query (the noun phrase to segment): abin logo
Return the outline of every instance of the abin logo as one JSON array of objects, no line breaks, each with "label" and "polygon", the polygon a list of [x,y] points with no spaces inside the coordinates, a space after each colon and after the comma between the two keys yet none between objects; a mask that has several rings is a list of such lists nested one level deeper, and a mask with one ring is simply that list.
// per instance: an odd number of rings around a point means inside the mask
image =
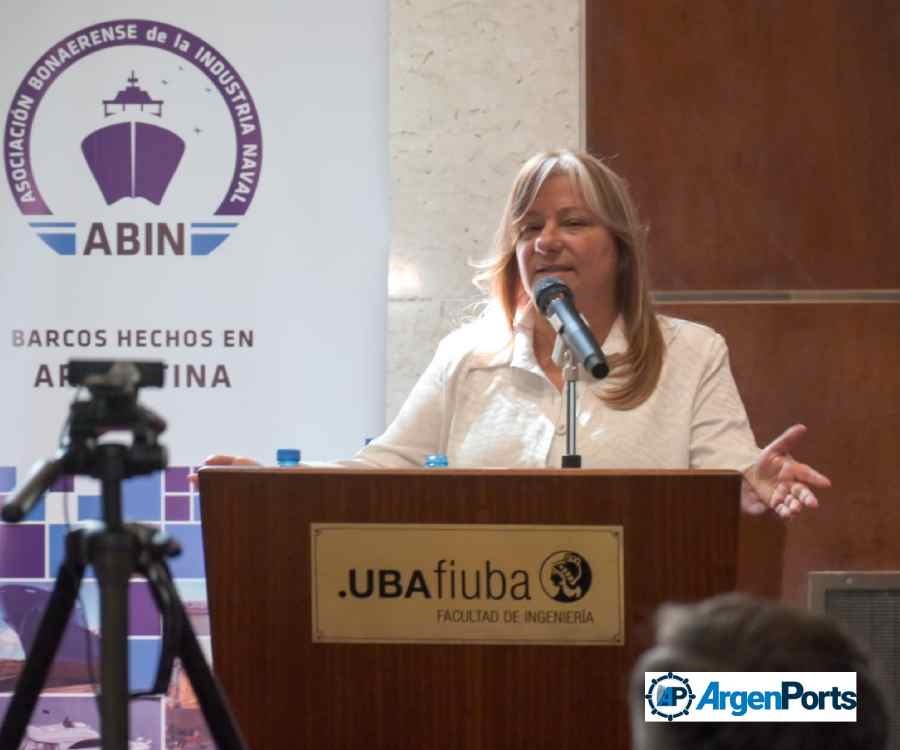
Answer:
[{"label": "abin logo", "polygon": [[547,596],[556,601],[566,603],[578,601],[584,597],[590,589],[592,581],[592,573],[591,568],[586,559],[578,553],[571,551],[558,551],[547,557],[542,564],[540,574],[541,585]]},{"label": "abin logo", "polygon": [[645,698],[653,714],[663,717],[670,721],[688,714],[691,706],[696,697],[687,678],[668,672],[652,680]]},{"label": "abin logo", "polygon": [[259,117],[250,93],[240,76],[217,50],[184,29],[162,23],[131,19],[105,22],[76,31],[46,51],[26,73],[10,104],[4,136],[5,171],[17,206],[43,242],[59,255],[138,256],[181,255],[206,256],[218,247],[238,225],[255,195],[262,163],[262,142]]}]

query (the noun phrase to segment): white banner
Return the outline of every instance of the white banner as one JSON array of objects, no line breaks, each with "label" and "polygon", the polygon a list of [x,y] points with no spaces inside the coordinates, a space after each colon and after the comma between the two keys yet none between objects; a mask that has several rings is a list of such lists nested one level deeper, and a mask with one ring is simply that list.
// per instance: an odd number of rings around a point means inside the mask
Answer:
[{"label": "white banner", "polygon": [[[0,68],[5,174],[0,292],[0,501],[23,479],[31,462],[54,455],[74,391],[65,386],[64,363],[73,358],[165,360],[166,387],[140,391],[140,401],[170,423],[161,440],[170,450],[170,469],[126,482],[125,518],[160,525],[186,548],[172,566],[199,633],[207,632],[198,503],[186,482],[188,470],[211,452],[233,452],[273,464],[276,447],[300,447],[304,459],[327,460],[349,456],[383,428],[388,234],[388,5],[386,0],[345,0],[329,3],[145,2],[92,0],[75,4],[35,0],[5,13],[3,64]],[[41,609],[61,559],[67,522],[101,515],[96,481],[80,478],[56,485],[25,524],[0,526],[0,711],[33,636],[23,624]],[[96,729],[94,699],[72,697],[87,680],[86,656],[72,651],[51,680],[71,694],[62,706],[45,697],[35,716],[40,736],[71,729],[62,719]],[[146,687],[159,647],[159,626],[145,585],[135,587],[130,647],[133,687]],[[98,634],[95,583],[90,583],[73,626]],[[163,747],[158,706],[141,727],[153,748]],[[169,710],[174,748],[194,730]],[[197,706],[187,689],[169,702],[180,710]]]},{"label": "white banner", "polygon": [[172,423],[165,439],[176,461],[195,462],[211,450],[229,450],[272,461],[275,446],[301,447],[310,460],[348,456],[382,428],[388,224],[387,103],[387,3],[348,0],[329,4],[260,4],[251,10],[241,3],[181,3],[161,16],[146,16],[146,3],[30,3],[5,19],[7,41],[0,78],[9,113],[3,137],[7,179],[0,288],[3,364],[0,379],[5,429],[0,444],[0,462],[19,466],[51,452],[72,392],[61,386],[60,365],[72,357],[164,359],[169,365],[166,389],[141,396]]}]

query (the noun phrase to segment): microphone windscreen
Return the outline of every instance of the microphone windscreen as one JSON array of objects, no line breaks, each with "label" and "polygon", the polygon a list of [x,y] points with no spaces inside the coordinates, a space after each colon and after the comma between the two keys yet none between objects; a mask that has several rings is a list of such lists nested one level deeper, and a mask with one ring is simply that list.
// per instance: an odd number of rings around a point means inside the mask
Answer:
[{"label": "microphone windscreen", "polygon": [[532,291],[532,295],[538,308],[542,314],[546,315],[548,307],[552,300],[560,296],[572,298],[572,293],[568,286],[558,278],[553,276],[547,276],[538,280],[534,285]]}]

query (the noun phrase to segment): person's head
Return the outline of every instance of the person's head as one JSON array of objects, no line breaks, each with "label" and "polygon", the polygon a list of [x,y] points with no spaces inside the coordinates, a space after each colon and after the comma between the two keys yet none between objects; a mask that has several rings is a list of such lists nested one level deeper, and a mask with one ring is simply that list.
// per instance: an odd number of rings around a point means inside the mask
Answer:
[{"label": "person's head", "polygon": [[645,243],[647,235],[625,181],[602,160],[583,151],[553,150],[536,154],[525,163],[514,181],[495,238],[493,254],[474,280],[497,301],[511,327],[517,313],[531,303],[532,284],[543,275],[557,275],[572,288],[580,310],[608,310],[623,317],[629,353],[610,364],[620,365],[625,382],[610,391],[607,401],[613,406],[632,408],[647,398],[657,383],[662,360],[662,340],[651,302]]},{"label": "person's head", "polygon": [[[887,746],[890,717],[888,704],[868,654],[833,620],[797,609],[739,594],[726,594],[692,605],[663,605],[657,615],[656,644],[639,659],[633,670],[629,695],[634,750],[691,750],[702,747],[706,750],[815,750],[837,746],[845,750],[881,750]],[[644,676],[645,672],[857,672],[857,723],[821,723],[811,722],[777,723],[738,722],[712,723],[644,722]]]},{"label": "person's head", "polygon": [[[565,282],[614,294],[613,306],[629,318],[640,317],[642,304],[647,300],[648,285],[645,250],[645,232],[625,181],[601,160],[585,152],[553,150],[536,154],[525,163],[516,177],[507,201],[496,236],[492,263],[478,279],[489,284],[489,293],[497,299],[511,322],[518,310],[529,302],[535,267],[531,260],[536,247],[549,253],[568,243],[584,240],[578,250],[591,246],[599,253],[610,253],[613,267],[611,278],[578,278],[577,271],[562,276]],[[589,223],[584,233],[565,233],[566,225],[558,226],[556,219],[563,223],[568,220],[573,228]],[[597,264],[584,270],[606,275],[605,264]],[[558,216],[548,215],[559,208],[564,212]],[[580,300],[584,305],[595,301]]]}]

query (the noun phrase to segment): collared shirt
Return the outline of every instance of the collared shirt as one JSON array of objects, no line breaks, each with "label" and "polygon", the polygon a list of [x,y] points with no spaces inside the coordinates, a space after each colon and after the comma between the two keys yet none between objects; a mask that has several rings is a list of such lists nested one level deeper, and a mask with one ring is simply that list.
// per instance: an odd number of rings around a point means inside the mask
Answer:
[{"label": "collared shirt", "polygon": [[[512,333],[491,315],[452,332],[441,342],[434,357],[388,429],[351,459],[337,463],[345,466],[396,468],[421,467],[428,454],[445,453],[450,467],[559,468],[566,449],[566,395],[552,384],[534,357],[532,320],[527,314],[516,319]],[[727,346],[722,336],[704,325],[659,315],[665,350],[659,383],[648,399],[630,411],[610,408],[601,397],[610,383],[596,380],[579,368],[576,445],[585,469],[746,469],[760,454],[729,366]],[[627,346],[622,318],[617,319],[601,348],[607,355],[624,352]]]}]

